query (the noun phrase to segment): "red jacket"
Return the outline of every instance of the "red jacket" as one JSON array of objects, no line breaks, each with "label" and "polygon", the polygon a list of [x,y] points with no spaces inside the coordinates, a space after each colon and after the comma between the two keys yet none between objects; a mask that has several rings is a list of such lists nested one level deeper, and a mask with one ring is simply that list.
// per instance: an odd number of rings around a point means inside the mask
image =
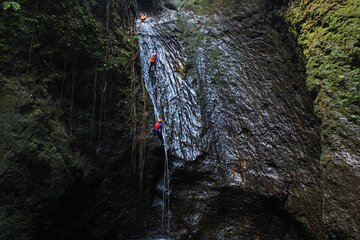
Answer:
[{"label": "red jacket", "polygon": [[161,123],[157,122],[154,126],[155,129],[158,130],[161,128]]}]

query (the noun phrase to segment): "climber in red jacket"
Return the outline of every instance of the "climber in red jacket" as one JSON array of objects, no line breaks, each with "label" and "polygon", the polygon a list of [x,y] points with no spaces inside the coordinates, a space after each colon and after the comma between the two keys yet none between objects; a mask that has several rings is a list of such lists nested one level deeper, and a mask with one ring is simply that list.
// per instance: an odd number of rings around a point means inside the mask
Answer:
[{"label": "climber in red jacket", "polygon": [[162,129],[163,123],[162,123],[163,121],[160,117],[156,123],[155,122],[154,129],[154,133],[158,136],[161,141],[162,141]]}]

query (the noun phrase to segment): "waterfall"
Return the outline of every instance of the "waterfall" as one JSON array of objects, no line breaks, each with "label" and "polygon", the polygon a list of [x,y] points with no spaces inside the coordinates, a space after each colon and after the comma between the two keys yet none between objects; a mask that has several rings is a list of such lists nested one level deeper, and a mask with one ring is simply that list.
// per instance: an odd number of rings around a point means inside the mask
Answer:
[{"label": "waterfall", "polygon": [[169,164],[169,160],[166,147],[165,149],[164,147],[165,153],[164,173],[163,180],[163,195],[162,214],[162,227],[164,230],[166,226],[166,231],[169,236],[170,236],[170,222],[171,218],[170,211],[170,177]]},{"label": "waterfall", "polygon": [[[184,78],[184,71],[186,60],[183,45],[175,36],[177,27],[177,15],[176,11],[170,10],[165,10],[160,15],[151,16],[144,22],[137,21],[137,27],[140,35],[139,39],[142,73],[146,88],[150,96],[154,110],[155,120],[161,117],[164,121],[163,132],[163,142],[165,155],[164,168],[164,173],[160,188],[162,192],[162,228],[170,237],[171,210],[170,212],[170,172],[171,164],[169,161],[168,152],[171,151],[171,155],[183,160],[192,161],[196,159],[201,153],[201,139],[200,135],[201,125],[201,114],[198,97],[196,92],[197,86],[196,80],[191,76]],[[151,55],[156,52],[158,57],[156,72],[152,78],[149,73],[150,61]]]},{"label": "waterfall", "polygon": [[[155,119],[161,118],[165,121],[162,130],[164,153],[165,158],[164,163],[164,170],[162,182],[160,188],[162,192],[162,202],[161,227],[163,232],[166,232],[168,238],[170,239],[170,224],[171,220],[170,207],[170,172],[168,152],[169,146],[167,135],[167,124],[170,122],[167,117],[166,113],[163,109],[164,96],[162,94],[163,92],[159,83],[163,81],[159,80],[165,76],[158,73],[165,68],[165,71],[169,69],[169,65],[166,65],[165,50],[156,40],[156,33],[151,26],[141,22],[138,26],[141,36],[139,40],[140,44],[141,63],[143,71],[142,73],[146,88],[153,104]],[[155,51],[159,58],[157,64],[157,69],[154,74],[154,76],[150,76],[149,69],[150,65],[149,58]],[[163,237],[158,239],[164,239]]]},{"label": "waterfall", "polygon": [[[144,22],[138,22],[138,27],[140,35],[139,41],[144,80],[153,104],[156,118],[160,117],[164,118],[166,134],[165,148],[173,150],[172,154],[182,159],[193,160],[200,155],[201,151],[200,135],[201,127],[201,113],[197,93],[195,92],[196,86],[196,81],[191,76],[185,79],[183,71],[187,60],[184,51],[182,44],[175,35],[177,30],[177,15],[176,11],[167,10],[156,16],[151,16]],[[148,71],[150,65],[149,59],[153,52],[157,52],[158,58],[155,81],[152,81],[149,76]]]}]

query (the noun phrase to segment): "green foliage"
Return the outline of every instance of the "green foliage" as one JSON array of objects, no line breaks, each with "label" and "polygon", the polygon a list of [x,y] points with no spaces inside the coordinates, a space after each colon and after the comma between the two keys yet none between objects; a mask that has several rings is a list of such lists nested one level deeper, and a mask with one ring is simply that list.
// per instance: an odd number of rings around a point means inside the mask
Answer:
[{"label": "green foliage", "polygon": [[[97,140],[102,137],[100,130],[112,125],[108,119],[104,125],[104,116],[112,110],[114,121],[119,122],[119,114],[130,115],[122,112],[118,114],[119,108],[115,106],[118,100],[118,88],[126,88],[130,70],[129,63],[133,62],[138,51],[137,40],[131,29],[133,18],[130,10],[123,11],[125,3],[127,8],[130,1],[114,1],[109,6],[109,1],[78,0],[51,1],[33,0],[16,0],[17,5],[8,2],[2,2],[1,6],[4,10],[0,15],[0,154],[0,186],[3,193],[0,197],[0,239],[32,239],[37,231],[45,231],[51,223],[46,218],[65,193],[72,181],[86,179],[91,168],[90,157],[82,154],[96,149]],[[131,110],[122,108],[123,112]],[[129,95],[129,90],[124,93]]]},{"label": "green foliage", "polygon": [[2,3],[2,7],[4,11],[10,10],[11,9],[15,11],[19,11],[21,8],[20,4],[14,1],[5,1]]},{"label": "green foliage", "polygon": [[[23,234],[30,234],[25,230],[34,227],[34,221],[38,221],[37,216],[41,214],[40,210],[52,206],[65,192],[67,187],[73,179],[72,173],[73,169],[82,169],[85,177],[91,167],[79,154],[74,152],[70,142],[70,137],[60,119],[62,112],[56,107],[48,93],[48,79],[37,79],[33,76],[21,78],[4,78],[0,73],[0,153],[1,157],[0,166],[0,172],[1,176],[0,185],[3,193],[0,197],[0,212],[4,212],[0,218],[0,239],[14,239]],[[32,239],[31,236],[24,236],[20,239]],[[32,206],[42,206],[34,208]]]},{"label": "green foliage", "polygon": [[[95,71],[94,65],[97,60],[107,65],[107,70],[124,71],[128,68],[128,62],[132,59],[132,55],[136,50],[133,34],[126,26],[120,26],[126,22],[131,23],[132,17],[124,13],[121,17],[114,7],[109,9],[101,2],[89,0],[83,1],[68,0],[57,2],[17,0],[22,7],[15,12],[6,12],[0,16],[0,56],[1,54],[0,65],[1,69],[5,69],[5,74],[23,73],[29,70],[46,71],[62,71],[65,63],[70,68],[74,61],[79,63],[87,59],[87,63],[83,65],[84,70]],[[6,9],[11,6],[15,7],[14,2],[6,1]],[[13,68],[7,67],[10,62]],[[112,30],[116,27],[117,31]]]},{"label": "green foliage", "polygon": [[286,14],[286,18],[291,26],[291,30],[296,36],[298,41],[302,47],[306,61],[307,77],[308,86],[311,90],[319,92],[316,103],[316,107],[319,113],[324,116],[331,111],[340,112],[350,119],[356,120],[360,120],[360,47],[359,43],[360,39],[360,2],[356,0],[350,0],[341,2],[334,0],[324,2],[319,0],[313,1],[300,0],[291,2]]}]

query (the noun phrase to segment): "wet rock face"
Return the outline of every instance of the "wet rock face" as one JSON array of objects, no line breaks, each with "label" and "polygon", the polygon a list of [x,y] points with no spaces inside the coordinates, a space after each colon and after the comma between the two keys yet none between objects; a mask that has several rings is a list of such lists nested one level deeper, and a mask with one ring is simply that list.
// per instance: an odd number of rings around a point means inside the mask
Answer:
[{"label": "wet rock face", "polygon": [[360,128],[358,124],[349,121],[343,117],[340,119],[325,119],[323,126],[323,140],[324,150],[322,155],[323,177],[323,218],[326,225],[326,230],[327,239],[358,239],[360,235],[360,221],[359,208],[360,204],[359,200],[360,192],[359,182],[360,174],[360,138],[359,136]]},{"label": "wet rock face", "polygon": [[[312,111],[312,102],[305,88],[304,70],[298,61],[290,39],[275,12],[282,6],[270,5],[265,0],[252,1],[231,1],[216,8],[217,14],[196,14],[182,10],[178,12],[166,9],[160,14],[150,16],[147,22],[139,23],[140,41],[144,78],[153,101],[156,115],[165,119],[165,138],[172,154],[171,200],[172,216],[171,236],[176,239],[248,239],[256,237],[267,239],[304,239],[320,237],[321,233],[320,212],[320,188],[319,157],[321,152],[319,132],[319,124]],[[150,54],[157,51],[159,60],[154,78],[148,72]]]}]

